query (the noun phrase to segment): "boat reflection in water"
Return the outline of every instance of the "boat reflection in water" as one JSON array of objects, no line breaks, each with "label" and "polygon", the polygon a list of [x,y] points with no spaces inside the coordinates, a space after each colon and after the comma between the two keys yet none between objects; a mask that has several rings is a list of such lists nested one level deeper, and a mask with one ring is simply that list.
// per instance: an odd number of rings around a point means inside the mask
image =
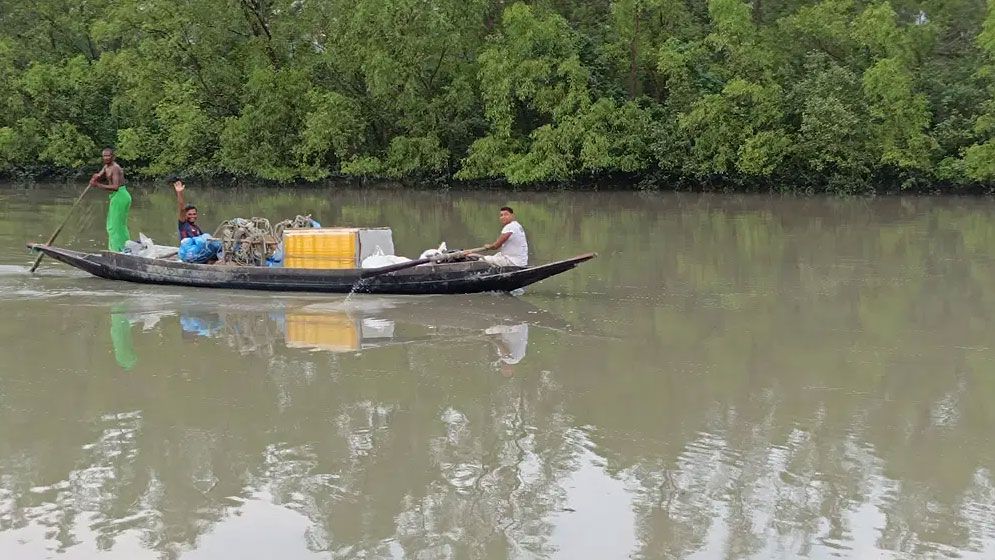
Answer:
[{"label": "boat reflection in water", "polygon": [[395,321],[373,317],[357,317],[345,312],[316,313],[312,311],[303,310],[289,313],[284,318],[284,342],[288,348],[301,348],[337,352],[354,352],[394,341]]},{"label": "boat reflection in water", "polygon": [[174,328],[166,317],[177,315],[182,340],[190,344],[209,339],[219,341],[242,355],[272,356],[283,351],[327,352],[337,354],[362,352],[388,346],[424,343],[428,344],[478,341],[493,354],[490,364],[505,377],[514,376],[516,367],[526,356],[530,326],[560,329],[569,327],[565,321],[546,311],[519,299],[505,296],[472,296],[463,298],[383,298],[357,297],[315,301],[289,298],[247,298],[224,303],[186,301],[172,308],[147,309],[140,305],[118,305],[112,311],[112,339],[115,355],[127,358],[118,361],[122,368],[131,369],[139,358],[131,345],[130,329],[140,324],[143,331]]}]

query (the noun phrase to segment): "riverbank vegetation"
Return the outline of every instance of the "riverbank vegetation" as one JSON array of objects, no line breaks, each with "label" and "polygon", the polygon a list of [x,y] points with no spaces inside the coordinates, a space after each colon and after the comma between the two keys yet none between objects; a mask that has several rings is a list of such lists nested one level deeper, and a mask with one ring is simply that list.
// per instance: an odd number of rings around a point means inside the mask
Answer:
[{"label": "riverbank vegetation", "polygon": [[194,175],[227,175],[278,182],[313,181],[340,176],[410,179],[437,178],[543,184],[612,175],[637,183],[864,192],[870,190],[961,190],[995,184],[995,15],[982,0],[927,1],[781,0],[553,0],[530,2],[491,0],[40,0],[28,3],[0,0],[0,170],[9,175],[96,165],[100,146],[114,145],[132,173],[152,177],[178,172]]}]

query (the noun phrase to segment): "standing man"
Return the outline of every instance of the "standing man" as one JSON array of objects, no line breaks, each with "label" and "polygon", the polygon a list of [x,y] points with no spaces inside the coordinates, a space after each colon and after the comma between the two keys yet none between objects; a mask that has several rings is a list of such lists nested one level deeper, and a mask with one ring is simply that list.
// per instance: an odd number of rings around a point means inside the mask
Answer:
[{"label": "standing man", "polygon": [[116,163],[113,148],[104,148],[102,154],[103,168],[91,177],[90,186],[110,191],[106,228],[108,235],[108,250],[121,253],[125,244],[130,238],[127,222],[132,199],[126,187],[123,169]]},{"label": "standing man", "polygon": [[500,209],[499,220],[503,227],[499,236],[496,241],[484,246],[489,250],[501,250],[494,255],[482,257],[484,261],[496,266],[505,266],[524,267],[528,266],[528,244],[525,232],[523,228],[516,219],[514,212],[510,207],[505,206]]},{"label": "standing man", "polygon": [[186,205],[184,198],[185,185],[179,177],[172,175],[167,180],[173,187],[176,192],[178,207],[178,232],[180,241],[187,238],[197,237],[203,234],[202,230],[197,225],[198,212],[196,207],[192,205]]}]

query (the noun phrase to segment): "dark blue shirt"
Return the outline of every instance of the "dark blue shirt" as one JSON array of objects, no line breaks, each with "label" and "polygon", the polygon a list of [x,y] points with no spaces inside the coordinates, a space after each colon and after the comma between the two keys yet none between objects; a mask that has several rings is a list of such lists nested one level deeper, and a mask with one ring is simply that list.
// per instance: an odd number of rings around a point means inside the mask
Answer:
[{"label": "dark blue shirt", "polygon": [[196,237],[202,235],[202,231],[196,224],[192,224],[186,221],[178,221],[178,228],[179,238],[181,241],[186,238]]}]

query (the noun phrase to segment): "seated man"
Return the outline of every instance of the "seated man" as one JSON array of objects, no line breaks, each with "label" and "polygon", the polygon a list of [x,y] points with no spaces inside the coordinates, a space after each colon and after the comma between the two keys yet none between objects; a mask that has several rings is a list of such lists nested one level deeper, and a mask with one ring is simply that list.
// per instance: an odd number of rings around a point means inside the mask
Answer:
[{"label": "seated man", "polygon": [[178,232],[180,241],[187,238],[197,237],[204,234],[196,223],[198,216],[197,208],[192,205],[186,205],[183,194],[185,187],[181,179],[175,176],[168,177],[167,182],[173,186],[177,194],[178,208]]},{"label": "seated man", "polygon": [[496,266],[505,266],[524,267],[528,266],[528,243],[524,229],[516,219],[514,212],[510,207],[505,206],[500,209],[499,220],[503,225],[500,235],[495,242],[485,245],[486,250],[501,250],[494,255],[481,257],[484,261]]}]

